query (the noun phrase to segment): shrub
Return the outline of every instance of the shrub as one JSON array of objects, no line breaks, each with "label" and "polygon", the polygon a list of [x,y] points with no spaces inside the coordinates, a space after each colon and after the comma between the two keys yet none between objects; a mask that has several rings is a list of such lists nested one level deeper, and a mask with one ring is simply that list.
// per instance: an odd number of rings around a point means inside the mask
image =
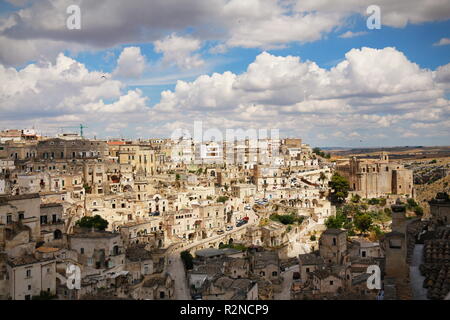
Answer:
[{"label": "shrub", "polygon": [[220,196],[217,198],[217,202],[220,203],[226,203],[224,202],[228,201],[229,198],[226,196]]},{"label": "shrub", "polygon": [[358,203],[360,201],[361,197],[357,194],[356,194],[352,196],[351,201],[351,202],[356,203]]},{"label": "shrub", "polygon": [[86,216],[81,218],[81,219],[76,222],[76,225],[83,228],[92,228],[92,227],[99,230],[105,230],[108,226],[108,221],[104,219],[99,215],[94,215],[96,216],[90,217]]},{"label": "shrub", "polygon": [[356,228],[357,229],[362,233],[364,233],[368,231],[371,228],[372,224],[372,219],[370,215],[368,214],[362,214],[355,216],[354,221],[353,221]]}]

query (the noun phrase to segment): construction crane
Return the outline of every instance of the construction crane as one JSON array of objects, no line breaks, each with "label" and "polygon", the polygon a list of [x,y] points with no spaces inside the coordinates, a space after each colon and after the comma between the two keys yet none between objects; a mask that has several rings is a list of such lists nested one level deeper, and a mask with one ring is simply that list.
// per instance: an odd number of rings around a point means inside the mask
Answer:
[{"label": "construction crane", "polygon": [[76,128],[78,129],[79,127],[80,131],[80,136],[83,137],[83,129],[88,128],[88,127],[83,125],[83,124],[78,125],[80,126],[72,126],[60,127],[61,129],[66,128]]}]

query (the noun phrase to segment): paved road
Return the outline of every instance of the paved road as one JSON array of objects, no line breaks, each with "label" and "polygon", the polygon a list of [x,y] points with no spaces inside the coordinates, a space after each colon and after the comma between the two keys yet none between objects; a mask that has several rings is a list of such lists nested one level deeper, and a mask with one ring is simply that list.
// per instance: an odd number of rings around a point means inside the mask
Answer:
[{"label": "paved road", "polygon": [[167,267],[167,271],[172,277],[174,281],[175,300],[191,300],[190,295],[187,284],[186,277],[183,264],[178,251],[173,251],[175,252],[170,253],[168,258],[170,262]]},{"label": "paved road", "polygon": [[199,245],[222,238],[228,235],[236,232],[258,223],[258,219],[251,219],[254,221],[252,223],[248,223],[238,228],[235,227],[232,231],[226,231],[223,235],[218,235],[204,239],[200,241],[188,244],[181,245],[172,250],[168,257],[170,264],[167,265],[166,270],[172,277],[174,281],[174,287],[175,299],[180,300],[191,300],[190,291],[188,287],[185,270],[181,259],[180,254],[182,251],[191,249]]},{"label": "paved road", "polygon": [[283,281],[282,285],[281,286],[281,292],[277,293],[274,293],[274,300],[291,300],[290,291],[293,279],[293,273],[297,271],[298,271],[298,265],[296,265],[289,268],[289,269],[282,273]]},{"label": "paved road", "polygon": [[413,255],[410,267],[410,277],[411,287],[413,295],[413,300],[427,300],[427,290],[423,286],[423,282],[425,278],[420,274],[419,267],[421,263],[423,255],[423,244],[416,244],[414,248]]}]

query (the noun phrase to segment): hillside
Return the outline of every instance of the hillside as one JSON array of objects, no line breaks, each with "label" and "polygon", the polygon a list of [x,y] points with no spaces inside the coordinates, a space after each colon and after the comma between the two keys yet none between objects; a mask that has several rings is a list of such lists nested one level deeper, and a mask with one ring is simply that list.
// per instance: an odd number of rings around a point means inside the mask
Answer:
[{"label": "hillside", "polygon": [[424,209],[424,216],[427,216],[429,213],[429,206],[427,202],[428,201],[435,197],[437,192],[445,192],[450,193],[450,175],[447,176],[434,182],[430,184],[419,185],[415,185],[416,191],[416,199],[421,205]]}]

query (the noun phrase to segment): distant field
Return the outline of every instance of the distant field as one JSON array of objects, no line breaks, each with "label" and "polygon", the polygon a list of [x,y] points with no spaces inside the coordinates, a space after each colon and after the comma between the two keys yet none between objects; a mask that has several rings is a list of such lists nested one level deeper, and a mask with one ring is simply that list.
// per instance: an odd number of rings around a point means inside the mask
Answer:
[{"label": "distant field", "polygon": [[384,151],[388,152],[391,159],[401,159],[405,160],[410,159],[426,159],[443,158],[450,157],[450,146],[422,147],[424,146],[407,146],[403,147],[396,147],[374,148],[368,148],[338,149],[330,149],[326,152],[330,152],[333,158],[345,158],[353,156],[357,156],[361,158],[378,158],[380,153],[380,152]]}]

